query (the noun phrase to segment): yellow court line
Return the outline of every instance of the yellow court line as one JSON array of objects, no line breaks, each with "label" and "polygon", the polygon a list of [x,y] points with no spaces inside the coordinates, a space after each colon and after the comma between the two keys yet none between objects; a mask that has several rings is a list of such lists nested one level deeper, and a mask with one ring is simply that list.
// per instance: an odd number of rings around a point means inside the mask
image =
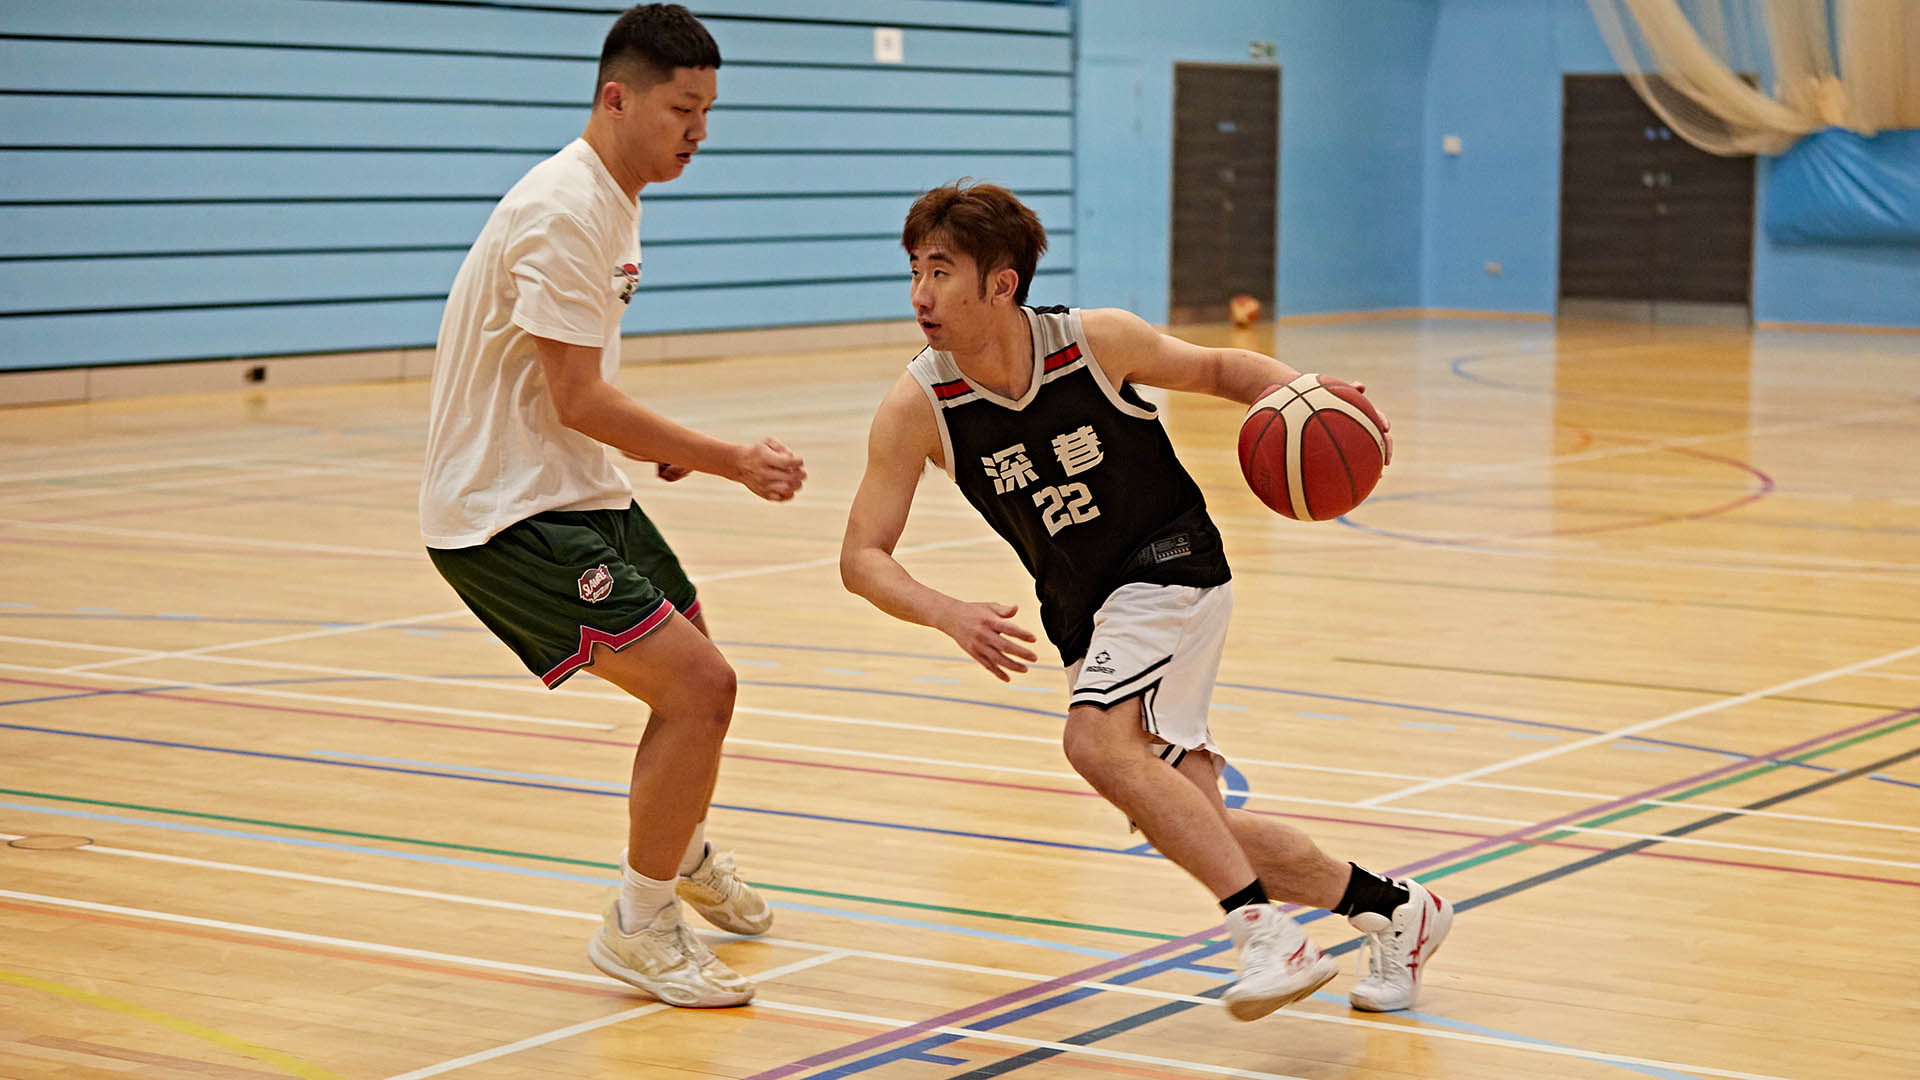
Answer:
[{"label": "yellow court line", "polygon": [[114,1011],[177,1031],[249,1057],[302,1080],[345,1080],[339,1076],[278,1051],[252,1043],[244,1039],[131,1003],[82,989],[0,969],[0,980]]}]

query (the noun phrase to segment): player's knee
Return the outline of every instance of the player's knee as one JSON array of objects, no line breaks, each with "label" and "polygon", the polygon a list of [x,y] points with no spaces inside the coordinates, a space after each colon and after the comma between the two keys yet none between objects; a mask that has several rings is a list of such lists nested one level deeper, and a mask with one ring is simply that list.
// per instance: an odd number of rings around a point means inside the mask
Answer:
[{"label": "player's knee", "polygon": [[1113,748],[1093,725],[1074,722],[1070,719],[1063,733],[1063,750],[1070,764],[1079,775],[1091,782],[1105,775],[1113,762]]},{"label": "player's knee", "polygon": [[723,727],[730,719],[737,694],[738,678],[730,664],[717,654],[689,675],[689,688],[709,713],[716,716]]}]

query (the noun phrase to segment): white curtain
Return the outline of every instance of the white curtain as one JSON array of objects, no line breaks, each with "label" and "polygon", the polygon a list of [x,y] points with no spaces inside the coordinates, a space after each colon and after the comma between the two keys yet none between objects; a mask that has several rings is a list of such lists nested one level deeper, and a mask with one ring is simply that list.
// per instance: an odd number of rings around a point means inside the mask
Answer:
[{"label": "white curtain", "polygon": [[1645,100],[1682,137],[1705,150],[1723,155],[1783,152],[1803,135],[1835,125],[1868,135],[1890,128],[1920,128],[1920,0],[1588,0],[1600,29],[1620,67]]}]

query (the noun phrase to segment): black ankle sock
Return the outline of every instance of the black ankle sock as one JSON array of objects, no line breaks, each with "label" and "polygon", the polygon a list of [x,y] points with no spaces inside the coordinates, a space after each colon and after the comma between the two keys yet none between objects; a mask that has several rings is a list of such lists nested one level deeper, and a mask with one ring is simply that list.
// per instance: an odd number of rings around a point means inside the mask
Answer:
[{"label": "black ankle sock", "polygon": [[1230,913],[1239,908],[1250,905],[1268,903],[1268,897],[1260,881],[1257,878],[1244,888],[1218,902],[1223,911]]},{"label": "black ankle sock", "polygon": [[1395,909],[1408,901],[1410,895],[1407,889],[1350,862],[1351,874],[1342,898],[1332,910],[1336,915],[1349,916],[1363,912],[1373,912],[1391,919]]}]

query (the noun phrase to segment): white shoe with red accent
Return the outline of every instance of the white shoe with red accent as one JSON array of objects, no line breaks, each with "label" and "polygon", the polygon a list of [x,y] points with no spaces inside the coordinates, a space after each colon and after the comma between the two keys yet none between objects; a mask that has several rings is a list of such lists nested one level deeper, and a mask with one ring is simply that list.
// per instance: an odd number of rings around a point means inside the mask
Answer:
[{"label": "white shoe with red accent", "polygon": [[1231,1015],[1242,1021],[1254,1020],[1312,993],[1333,978],[1339,966],[1308,939],[1296,922],[1271,904],[1253,904],[1238,908],[1227,915],[1228,931],[1239,951],[1240,976],[1224,993],[1222,999]]},{"label": "white shoe with red accent", "polygon": [[1349,924],[1366,934],[1367,974],[1351,989],[1350,1002],[1357,1009],[1380,1012],[1403,1010],[1415,1005],[1428,960],[1436,953],[1450,930],[1454,907],[1408,877],[1393,882],[1409,891],[1409,899],[1395,910],[1391,919],[1368,911],[1348,917]]}]

